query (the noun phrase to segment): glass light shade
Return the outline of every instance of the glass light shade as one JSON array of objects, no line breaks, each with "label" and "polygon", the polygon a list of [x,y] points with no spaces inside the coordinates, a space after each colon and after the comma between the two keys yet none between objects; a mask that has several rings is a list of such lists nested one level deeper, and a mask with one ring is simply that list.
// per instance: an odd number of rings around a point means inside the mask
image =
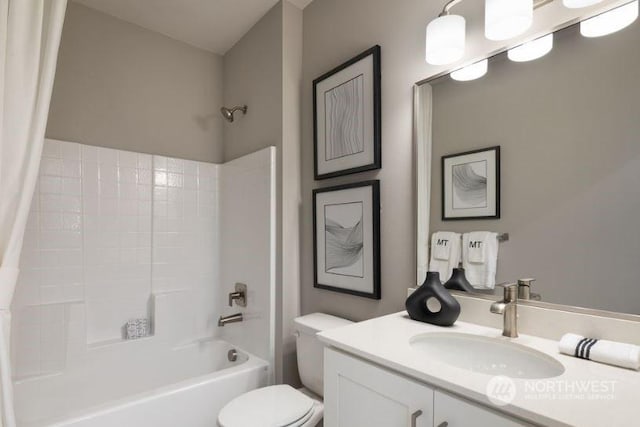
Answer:
[{"label": "glass light shade", "polygon": [[568,8],[573,9],[582,8],[594,5],[598,3],[602,2],[602,0],[563,0],[563,5]]},{"label": "glass light shade", "polygon": [[517,47],[508,50],[507,55],[510,60],[516,62],[525,62],[534,60],[542,57],[551,51],[553,47],[553,33],[547,35],[523,44]]},{"label": "glass light shade", "polygon": [[594,37],[599,37],[611,34],[620,30],[628,26],[638,18],[639,7],[638,0],[632,2],[616,8],[581,22],[580,25],[580,31],[583,36],[591,38]]},{"label": "glass light shade", "polygon": [[458,60],[463,56],[465,51],[466,31],[466,23],[464,17],[457,15],[445,15],[435,19],[428,24],[426,31],[426,60],[429,64],[436,65],[445,65],[450,64]]},{"label": "glass light shade", "polygon": [[469,81],[477,79],[483,76],[487,73],[488,67],[488,60],[484,59],[465,67],[458,70],[454,71],[450,74],[451,78],[458,81]]},{"label": "glass light shade", "polygon": [[532,24],[533,20],[533,0],[486,0],[485,5],[485,35],[487,39],[496,41],[505,40],[518,36],[528,30]]}]

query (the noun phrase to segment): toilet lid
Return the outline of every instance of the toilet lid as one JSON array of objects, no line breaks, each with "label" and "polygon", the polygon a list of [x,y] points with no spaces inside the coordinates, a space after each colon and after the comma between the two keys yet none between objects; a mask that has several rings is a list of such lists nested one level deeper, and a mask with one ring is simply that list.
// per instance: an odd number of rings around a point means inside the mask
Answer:
[{"label": "toilet lid", "polygon": [[271,427],[279,427],[288,426],[303,418],[312,410],[314,403],[312,399],[288,385],[277,385],[254,390],[237,397],[226,405],[221,411],[218,418],[219,424],[224,427],[254,427],[258,426]]}]

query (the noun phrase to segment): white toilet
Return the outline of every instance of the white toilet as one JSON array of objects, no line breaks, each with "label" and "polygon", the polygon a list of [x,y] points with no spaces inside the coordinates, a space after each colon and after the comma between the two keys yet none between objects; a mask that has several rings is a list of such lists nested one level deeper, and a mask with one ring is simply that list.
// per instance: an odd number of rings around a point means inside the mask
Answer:
[{"label": "white toilet", "polygon": [[316,333],[333,328],[347,325],[353,322],[323,313],[315,313],[296,318],[295,322],[298,369],[304,387],[297,390],[288,385],[275,385],[251,391],[236,398],[227,404],[221,411],[218,417],[218,426],[223,427],[314,427],[322,420],[324,408],[322,401],[323,389],[323,345],[316,337]]}]

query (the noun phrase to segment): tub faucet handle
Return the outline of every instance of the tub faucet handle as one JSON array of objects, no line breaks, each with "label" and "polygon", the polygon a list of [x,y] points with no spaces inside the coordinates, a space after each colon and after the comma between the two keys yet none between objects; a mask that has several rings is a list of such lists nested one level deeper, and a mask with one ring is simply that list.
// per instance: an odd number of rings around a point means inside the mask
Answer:
[{"label": "tub faucet handle", "polygon": [[236,304],[241,307],[247,307],[247,285],[242,283],[236,283],[234,292],[229,293],[229,297],[228,304],[230,307],[233,306],[233,302],[236,301]]}]

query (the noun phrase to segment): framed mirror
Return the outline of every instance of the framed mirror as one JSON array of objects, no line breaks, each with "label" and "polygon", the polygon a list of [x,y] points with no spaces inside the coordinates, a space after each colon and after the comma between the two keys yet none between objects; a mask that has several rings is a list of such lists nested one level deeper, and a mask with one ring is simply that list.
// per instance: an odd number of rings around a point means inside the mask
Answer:
[{"label": "framed mirror", "polygon": [[[506,50],[490,56],[485,76],[471,81],[457,81],[445,72],[417,84],[414,93],[417,182],[417,281],[421,284],[428,267],[430,234],[437,231],[469,232],[490,231],[509,234],[509,241],[500,244],[496,282],[512,282],[525,277],[535,277],[533,292],[539,293],[543,302],[640,316],[640,93],[640,20],[619,31],[603,37],[584,37],[578,24],[572,21],[553,32],[552,49],[545,55],[533,61],[515,62]],[[442,157],[493,146],[500,146],[501,170],[501,218],[449,221],[442,221]]]}]

